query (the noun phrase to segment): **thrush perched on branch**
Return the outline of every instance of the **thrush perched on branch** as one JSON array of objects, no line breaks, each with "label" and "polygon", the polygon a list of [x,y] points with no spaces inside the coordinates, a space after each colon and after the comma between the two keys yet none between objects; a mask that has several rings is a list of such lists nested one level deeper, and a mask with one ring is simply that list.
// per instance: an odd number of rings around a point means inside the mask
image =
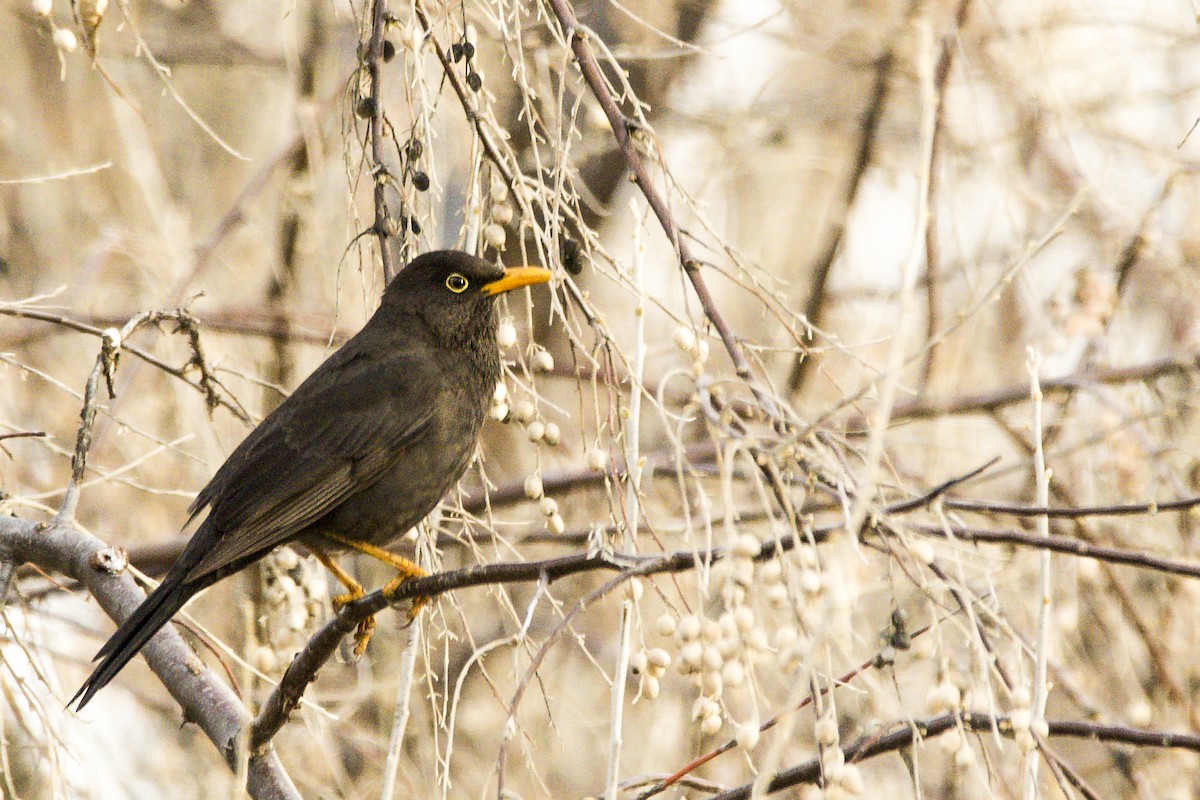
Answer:
[{"label": "thrush perched on branch", "polygon": [[[342,346],[247,436],[192,503],[189,524],[207,510],[192,538],[160,584],[110,638],[95,657],[103,660],[72,699],[81,710],[197,592],[257,561],[279,545],[298,541],[311,550],[350,591],[335,600],[338,606],[363,595],[363,588],[333,562],[329,554],[354,548],[392,564],[401,574],[383,590],[391,593],[403,580],[426,574],[412,562],[383,550],[423,519],[460,478],[472,456],[489,401],[501,374],[494,300],[501,292],[549,280],[551,272],[534,266],[503,269],[463,252],[437,251],[415,258],[386,288],[377,311],[360,332]],[[365,647],[373,620],[359,630],[358,651]]]}]

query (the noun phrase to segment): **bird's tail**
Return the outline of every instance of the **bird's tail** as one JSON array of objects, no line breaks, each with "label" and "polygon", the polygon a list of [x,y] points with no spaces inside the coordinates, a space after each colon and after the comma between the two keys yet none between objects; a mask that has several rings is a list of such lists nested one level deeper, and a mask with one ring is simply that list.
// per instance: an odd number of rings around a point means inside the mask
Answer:
[{"label": "bird's tail", "polygon": [[97,692],[109,683],[129,661],[133,659],[141,649],[185,604],[198,588],[180,578],[170,575],[160,584],[119,628],[95,656],[101,662],[68,703],[68,707],[77,703],[76,709],[81,710]]}]

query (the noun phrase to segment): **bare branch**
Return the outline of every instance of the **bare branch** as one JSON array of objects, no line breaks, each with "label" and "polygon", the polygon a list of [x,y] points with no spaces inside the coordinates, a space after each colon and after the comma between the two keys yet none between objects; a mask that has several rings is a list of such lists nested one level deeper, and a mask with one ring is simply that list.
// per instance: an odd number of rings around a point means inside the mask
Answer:
[{"label": "bare branch", "polygon": [[[98,601],[102,609],[118,623],[127,618],[146,596],[126,572],[111,573],[107,567],[113,549],[84,531],[65,522],[37,523],[0,515],[0,566],[32,562],[45,570],[58,572],[76,579]],[[232,770],[237,768],[238,742],[249,719],[240,701],[199,659],[174,628],[168,625],[148,643],[142,651],[150,667],[182,708],[184,721],[198,724]],[[257,800],[271,800],[301,797],[272,749],[268,748],[253,751],[250,757],[247,790]]]}]

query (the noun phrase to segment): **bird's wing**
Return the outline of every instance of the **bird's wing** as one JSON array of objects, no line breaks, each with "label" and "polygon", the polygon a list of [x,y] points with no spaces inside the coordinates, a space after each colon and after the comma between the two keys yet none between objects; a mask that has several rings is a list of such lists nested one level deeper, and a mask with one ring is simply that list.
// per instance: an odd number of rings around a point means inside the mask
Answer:
[{"label": "bird's wing", "polygon": [[[290,539],[360,489],[370,485],[410,447],[418,446],[435,412],[442,378],[429,351],[393,353],[381,357],[344,355],[345,347],[319,368],[245,439],[193,503],[193,517],[207,506],[211,510],[195,536],[210,539],[195,550],[201,555],[187,574],[187,582],[202,580],[216,573],[226,573]],[[395,406],[397,398],[404,398],[402,407]]]}]

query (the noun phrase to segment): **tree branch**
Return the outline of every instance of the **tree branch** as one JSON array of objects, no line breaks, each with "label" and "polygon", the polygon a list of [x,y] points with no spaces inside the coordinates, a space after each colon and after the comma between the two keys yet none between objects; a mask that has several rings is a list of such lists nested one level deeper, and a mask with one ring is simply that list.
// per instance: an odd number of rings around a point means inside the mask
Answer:
[{"label": "tree branch", "polygon": [[[0,515],[0,565],[9,566],[29,562],[44,569],[68,575],[81,583],[110,617],[119,622],[126,619],[146,597],[124,568],[122,549],[110,547],[79,528],[60,523],[38,523]],[[182,708],[184,722],[195,722],[215,746],[231,769],[236,771],[239,760],[239,741],[250,719],[239,699],[203,663],[170,624],[153,637],[142,651],[151,669]],[[299,799],[300,794],[270,746],[250,752],[246,789],[255,800]]]},{"label": "tree branch", "polygon": [[[902,749],[962,728],[968,731],[988,733],[996,731],[1011,739],[1014,733],[1010,718],[979,712],[961,712],[913,722],[905,721],[895,722],[885,728],[886,732],[866,734],[843,749],[846,763],[858,762]],[[1136,746],[1178,749],[1200,752],[1200,735],[1149,730],[1075,720],[1047,721],[1049,737],[1085,738],[1097,741]],[[821,779],[821,763],[818,757],[779,772],[767,783],[766,792],[771,793],[802,784],[817,784]],[[755,784],[749,783],[714,796],[708,800],[749,800]]]}]

